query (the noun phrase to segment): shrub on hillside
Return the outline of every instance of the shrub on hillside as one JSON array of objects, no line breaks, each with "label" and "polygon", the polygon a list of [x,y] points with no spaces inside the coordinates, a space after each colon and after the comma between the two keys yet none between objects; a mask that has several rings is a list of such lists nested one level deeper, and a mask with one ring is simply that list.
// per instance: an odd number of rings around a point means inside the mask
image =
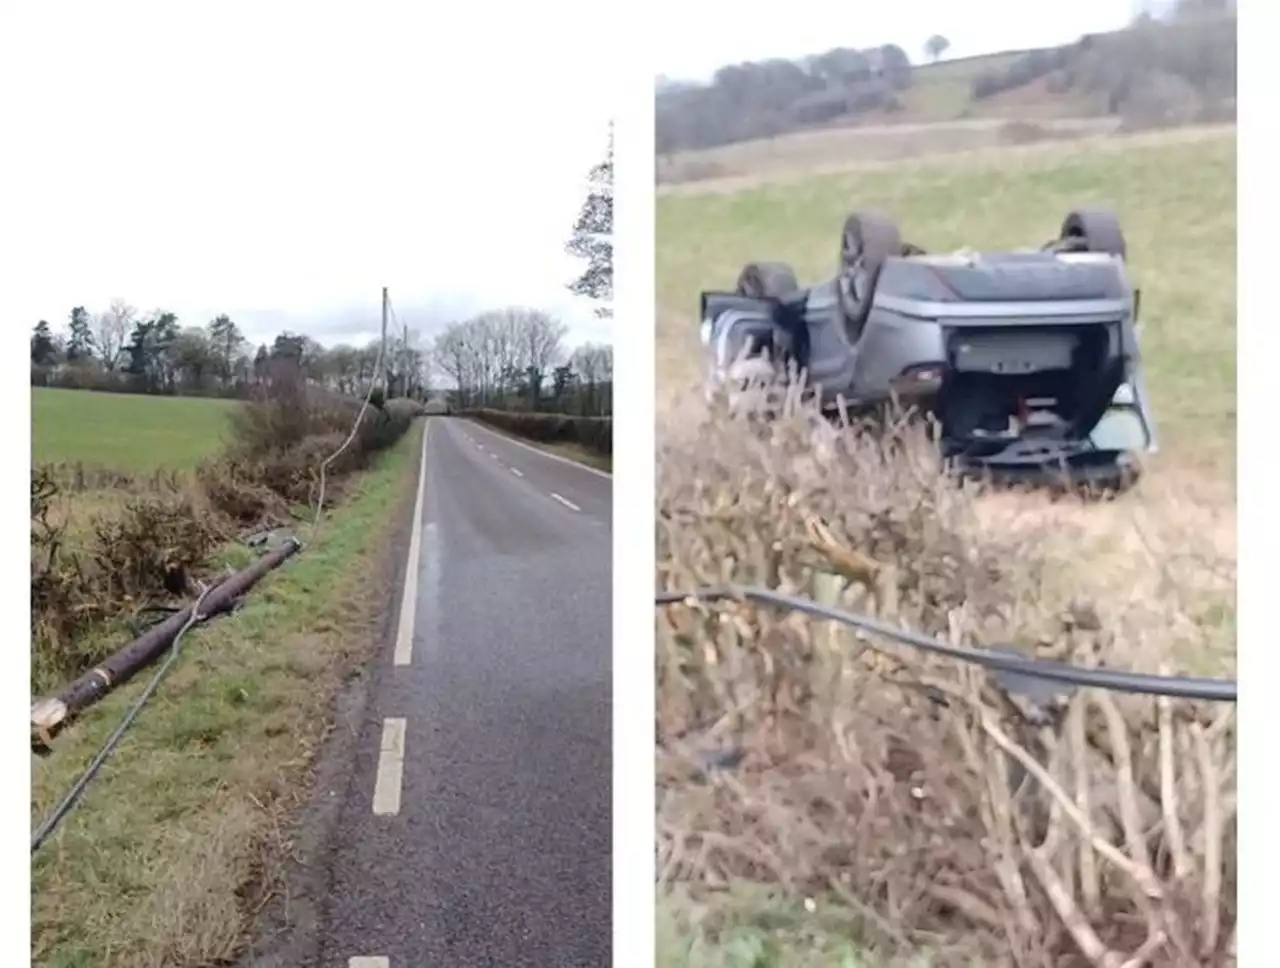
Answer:
[{"label": "shrub on hillside", "polygon": [[[308,437],[338,432],[349,432],[359,410],[359,401],[309,384],[299,367],[282,361],[270,373],[262,385],[256,388],[250,398],[231,415],[231,449],[236,455],[257,456],[288,449]],[[371,414],[378,412],[373,407],[361,423],[371,422]]]},{"label": "shrub on hillside", "polygon": [[974,78],[971,85],[971,95],[974,100],[981,100],[1025,86],[1065,67],[1073,55],[1071,48],[1064,47],[1029,51],[1019,56],[1003,69],[983,71]]},{"label": "shrub on hillside", "polygon": [[[750,883],[817,904],[887,964],[928,951],[935,965],[1220,964],[1233,942],[1235,915],[1234,729],[1231,709],[1186,702],[1157,706],[1151,699],[1062,690],[1033,702],[1006,694],[976,668],[775,610],[743,603],[665,608],[658,616],[657,686],[659,878],[662,885],[693,895],[703,915],[713,915],[725,886]],[[1007,646],[1064,660],[1153,670],[1179,646],[1204,654],[1205,641],[1191,615],[1202,586],[1183,588],[1164,573],[1158,604],[1085,596],[1050,549],[1061,536],[1048,524],[996,530],[982,522],[977,493],[946,476],[929,441],[906,430],[890,441],[835,427],[807,406],[792,406],[769,424],[707,411],[700,403],[674,411],[659,429],[657,546],[659,590],[683,590],[732,582],[810,593],[956,645]],[[1161,748],[1178,752],[1174,767],[1163,767]]]},{"label": "shrub on hillside", "polygon": [[268,527],[284,523],[289,517],[287,499],[267,486],[264,480],[266,475],[257,462],[247,458],[220,457],[204,461],[195,470],[195,480],[211,506],[239,529]]},{"label": "shrub on hillside", "polygon": [[1235,17],[1219,17],[1191,22],[1146,20],[1122,31],[1082,38],[1079,42],[1058,48],[1026,52],[1001,69],[983,71],[972,80],[971,97],[976,102],[1047,78],[1046,86],[1054,94],[1073,93],[1102,113],[1122,116],[1129,128],[1192,123],[1223,114],[1220,105],[1235,100],[1237,68],[1237,37]]},{"label": "shrub on hillside", "polygon": [[47,689],[84,671],[110,654],[118,644],[87,635],[107,621],[124,617],[162,598],[185,595],[191,577],[217,545],[228,537],[218,518],[210,515],[196,495],[180,493],[134,499],[116,513],[95,515],[76,536],[53,514],[60,490],[54,479],[39,468],[32,472],[31,553],[32,687]]},{"label": "shrub on hillside", "polygon": [[612,420],[608,417],[584,417],[571,415],[530,412],[519,412],[483,409],[464,412],[464,414],[528,439],[552,443],[573,443],[603,455],[612,455]]},{"label": "shrub on hillside", "polygon": [[[230,481],[238,480],[265,487],[288,502],[308,502],[315,495],[321,464],[327,461],[326,478],[332,480],[366,466],[375,453],[392,445],[406,433],[421,406],[414,401],[395,399],[384,404],[379,394],[362,410],[362,401],[310,385],[296,365],[284,363],[273,369],[262,387],[232,415],[232,441],[226,458],[233,472],[219,479],[219,493],[233,506],[243,503],[227,489]],[[358,416],[360,424],[351,436]]]}]

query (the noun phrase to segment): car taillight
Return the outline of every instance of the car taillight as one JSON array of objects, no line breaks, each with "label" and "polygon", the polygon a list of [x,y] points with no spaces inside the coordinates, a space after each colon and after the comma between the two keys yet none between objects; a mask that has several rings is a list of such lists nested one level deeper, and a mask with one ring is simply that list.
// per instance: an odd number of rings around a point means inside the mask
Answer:
[{"label": "car taillight", "polygon": [[937,393],[941,388],[945,373],[945,368],[938,364],[920,364],[908,368],[890,381],[890,389],[899,396],[917,396]]}]

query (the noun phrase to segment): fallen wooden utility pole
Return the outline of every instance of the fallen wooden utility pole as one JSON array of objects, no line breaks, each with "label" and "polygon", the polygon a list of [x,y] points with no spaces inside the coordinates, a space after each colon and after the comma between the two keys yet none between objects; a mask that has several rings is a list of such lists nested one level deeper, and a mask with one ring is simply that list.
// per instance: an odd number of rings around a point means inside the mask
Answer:
[{"label": "fallen wooden utility pole", "polygon": [[[31,745],[34,752],[43,755],[48,753],[53,739],[82,712],[134,676],[164,654],[191,618],[193,604],[175,613],[146,632],[54,695],[37,701],[31,708]],[[200,606],[200,615],[206,618],[230,610],[237,599],[268,573],[301,548],[296,538],[290,538],[281,546],[267,553],[247,568],[220,581],[205,594]]]}]

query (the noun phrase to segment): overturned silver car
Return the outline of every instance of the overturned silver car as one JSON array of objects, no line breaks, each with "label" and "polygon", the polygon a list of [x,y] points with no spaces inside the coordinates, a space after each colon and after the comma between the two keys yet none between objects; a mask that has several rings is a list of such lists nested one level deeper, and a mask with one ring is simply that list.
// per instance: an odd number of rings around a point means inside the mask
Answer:
[{"label": "overturned silver car", "polygon": [[887,406],[904,407],[931,418],[945,459],[960,470],[1010,482],[1083,484],[1119,489],[1136,479],[1139,455],[1156,449],[1155,427],[1142,381],[1136,331],[1140,295],[1125,275],[1126,244],[1116,218],[1105,211],[1079,210],[1067,215],[1057,237],[1042,248],[1023,251],[932,254],[904,242],[895,223],[877,214],[859,213],[845,220],[836,278],[805,288],[784,263],[752,263],[742,269],[735,290],[703,292],[701,337],[707,358],[710,391],[769,376],[803,380],[825,408],[855,413],[882,413]]}]

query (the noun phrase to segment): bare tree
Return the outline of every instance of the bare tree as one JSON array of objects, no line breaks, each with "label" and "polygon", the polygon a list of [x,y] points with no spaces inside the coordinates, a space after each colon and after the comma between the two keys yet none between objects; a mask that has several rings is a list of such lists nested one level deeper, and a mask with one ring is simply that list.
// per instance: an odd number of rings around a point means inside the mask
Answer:
[{"label": "bare tree", "polygon": [[526,370],[529,375],[529,385],[531,398],[536,409],[543,380],[550,371],[565,358],[563,340],[568,328],[549,315],[539,310],[518,310],[521,314],[520,328],[521,342],[526,359]]},{"label": "bare tree", "polygon": [[469,369],[468,350],[464,323],[455,322],[448,325],[433,343],[432,352],[436,366],[453,382],[459,397],[459,403],[465,406],[469,401],[471,373]]},{"label": "bare tree", "polygon": [[530,406],[537,408],[543,383],[565,358],[563,340],[566,329],[560,322],[540,310],[518,307],[510,307],[483,313],[469,320],[451,324],[434,340],[430,355],[432,361],[455,385],[463,406],[473,403],[509,405],[511,395],[527,397]]},{"label": "bare tree", "polygon": [[591,414],[603,414],[609,411],[610,394],[605,390],[605,385],[612,382],[612,347],[588,342],[578,347],[571,357],[571,365],[579,378],[584,399],[582,401],[584,412]]},{"label": "bare tree", "polygon": [[227,315],[223,314],[213,319],[207,326],[210,353],[213,357],[216,369],[225,389],[231,385],[236,368],[236,363],[243,350],[246,341],[236,324]]},{"label": "bare tree", "polygon": [[95,340],[100,353],[104,367],[108,370],[115,370],[118,365],[130,332],[137,320],[137,309],[123,299],[112,300],[109,308],[95,318]]}]

